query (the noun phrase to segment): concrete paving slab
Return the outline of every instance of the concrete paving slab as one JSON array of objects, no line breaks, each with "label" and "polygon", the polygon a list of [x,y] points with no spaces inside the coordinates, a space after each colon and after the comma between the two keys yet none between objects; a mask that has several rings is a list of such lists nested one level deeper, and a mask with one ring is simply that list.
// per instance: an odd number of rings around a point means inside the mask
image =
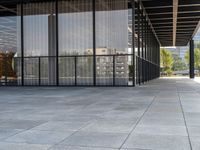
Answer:
[{"label": "concrete paving slab", "polygon": [[4,141],[8,142],[21,143],[38,144],[43,144],[52,145],[58,143],[68,137],[74,132],[70,131],[61,132],[49,131],[45,131],[31,130],[27,130],[29,131],[25,131],[8,138]]},{"label": "concrete paving slab", "polygon": [[140,86],[127,88],[127,87],[58,87],[0,87],[0,149],[19,150],[35,149],[40,150],[52,149],[89,150],[110,150],[114,149],[131,150],[193,150],[200,150],[200,134],[199,136],[200,114],[199,110],[200,102],[200,85],[192,80],[185,78],[161,78]]},{"label": "concrete paving slab", "polygon": [[139,134],[155,135],[172,135],[187,136],[187,134],[186,127],[184,126],[155,126],[151,125],[153,126],[147,126],[139,125],[135,128],[134,133]]},{"label": "concrete paving slab", "polygon": [[189,144],[188,137],[180,136],[172,136],[166,135],[168,136],[162,135],[157,135],[139,134],[132,134],[124,145],[123,148],[137,148],[144,149],[161,150],[190,150],[190,146]]},{"label": "concrete paving slab", "polygon": [[18,143],[14,143],[0,142],[0,150],[47,150],[52,146],[48,145],[42,145],[34,144]]},{"label": "concrete paving slab", "polygon": [[120,147],[123,143],[127,136],[127,134],[123,133],[113,133],[95,132],[77,132],[77,133],[73,135],[69,138],[63,141],[61,144],[65,145],[74,146],[78,146],[93,147],[97,147],[114,148],[120,148]]},{"label": "concrete paving slab", "polygon": [[200,137],[196,136],[192,136],[190,137],[192,146],[192,150],[199,150],[200,148]]},{"label": "concrete paving slab", "polygon": [[116,149],[111,148],[97,147],[88,147],[74,146],[69,146],[61,145],[57,145],[53,147],[48,150],[118,150]]}]

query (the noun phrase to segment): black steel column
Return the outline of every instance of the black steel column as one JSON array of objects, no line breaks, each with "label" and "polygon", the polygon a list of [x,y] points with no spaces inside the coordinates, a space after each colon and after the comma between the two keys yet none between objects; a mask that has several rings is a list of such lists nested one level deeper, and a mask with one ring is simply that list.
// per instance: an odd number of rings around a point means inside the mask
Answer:
[{"label": "black steel column", "polygon": [[7,72],[8,63],[9,59],[8,61],[9,55],[8,57],[7,53],[5,57],[3,57],[3,70],[6,72],[3,72],[5,77],[5,83],[3,84],[7,85],[8,81],[8,70]]},{"label": "black steel column", "polygon": [[159,67],[158,65],[159,68],[158,70],[159,72],[158,77],[160,77],[160,70],[161,72],[160,67],[160,45],[158,43],[159,49],[159,51],[158,62]]},{"label": "black steel column", "polygon": [[59,55],[59,36],[58,21],[58,0],[56,0],[56,83],[57,87],[59,84],[59,57],[58,59]]},{"label": "black steel column", "polygon": [[142,47],[141,61],[141,75],[142,73],[141,80],[143,84],[144,82],[144,67],[143,63],[144,57],[144,11],[142,7],[142,11],[141,16],[142,14],[141,19],[141,27],[142,25],[141,33],[142,31],[141,36],[141,40],[142,46],[141,49]]},{"label": "black steel column", "polygon": [[24,85],[24,25],[23,10],[23,0],[21,0],[21,4],[20,2],[21,8],[21,83],[23,87]]},{"label": "black steel column", "polygon": [[75,71],[75,86],[77,86],[77,56],[75,56],[74,59]]},{"label": "black steel column", "polygon": [[149,55],[150,67],[150,81],[152,78],[152,31],[150,31],[150,51]]},{"label": "black steel column", "polygon": [[39,56],[38,61],[38,71],[39,81],[39,85],[41,85],[41,58]]},{"label": "black steel column", "polygon": [[148,38],[147,33],[147,24],[148,26],[147,22],[148,24],[147,19],[145,19],[145,82],[147,82],[147,72],[148,74],[147,68],[148,70],[147,63],[147,53],[148,41],[147,36]]},{"label": "black steel column", "polygon": [[194,68],[194,40],[190,40],[190,59],[189,63],[190,67],[190,78],[194,78],[195,77]]},{"label": "black steel column", "polygon": [[58,70],[57,63],[58,65],[58,54],[56,48],[57,50],[57,42],[56,38],[57,34],[56,36],[57,32],[56,34],[57,29],[56,29],[57,27],[56,22],[57,18],[54,14],[50,14],[48,17],[48,46],[49,46],[48,49],[48,70],[49,76],[48,81],[50,85],[58,85],[58,78],[57,74]]},{"label": "black steel column", "polygon": [[135,0],[132,0],[132,50],[133,48],[132,53],[132,62],[133,60],[132,65],[132,72],[133,70],[132,81],[134,87],[135,85]]},{"label": "black steel column", "polygon": [[115,59],[116,59],[114,54],[113,57],[113,86],[115,86]]},{"label": "black steel column", "polygon": [[146,54],[147,68],[147,81],[149,81],[149,29],[148,20],[147,22],[147,50]]},{"label": "black steel column", "polygon": [[137,23],[138,27],[138,62],[137,66],[138,70],[137,68],[138,76],[138,84],[142,83],[141,82],[141,79],[140,66],[141,68],[140,63],[140,45],[141,47],[140,42],[140,4],[138,1],[138,25]]},{"label": "black steel column", "polygon": [[93,83],[95,87],[96,85],[96,12],[95,14],[96,9],[95,4],[96,6],[95,1],[96,0],[92,0],[93,12]]}]

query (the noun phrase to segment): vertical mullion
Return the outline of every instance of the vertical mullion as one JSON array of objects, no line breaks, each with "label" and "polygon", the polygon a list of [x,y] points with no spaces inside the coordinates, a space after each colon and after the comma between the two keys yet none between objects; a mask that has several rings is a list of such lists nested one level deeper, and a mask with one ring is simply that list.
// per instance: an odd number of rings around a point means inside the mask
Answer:
[{"label": "vertical mullion", "polygon": [[75,86],[77,86],[77,56],[74,57],[75,70]]},{"label": "vertical mullion", "polygon": [[39,87],[41,84],[41,58],[39,56],[38,61],[38,67],[39,71],[38,69],[39,73],[38,71],[39,77]]},{"label": "vertical mullion", "polygon": [[55,7],[56,11],[55,9],[56,13],[56,85],[59,86],[59,57],[58,59],[59,55],[59,40],[58,42],[59,38],[59,34],[58,31],[59,33],[58,24],[58,0],[56,0],[55,5]]},{"label": "vertical mullion", "polygon": [[149,65],[148,67],[149,63],[148,59],[149,45],[149,33],[148,20],[147,21],[147,25],[146,23],[147,27],[147,49],[146,54],[147,68],[147,82],[149,79]]},{"label": "vertical mullion", "polygon": [[21,0],[21,4],[20,2],[21,8],[21,83],[23,87],[24,85],[24,25],[23,10],[23,0]]},{"label": "vertical mullion", "polygon": [[4,56],[3,57],[3,73],[5,77],[5,81],[4,79],[5,83],[3,84],[7,85],[8,79],[8,73],[7,69],[8,65],[8,58],[9,58],[7,54]]},{"label": "vertical mullion", "polygon": [[158,71],[159,71],[158,77],[160,77],[160,46],[158,42],[158,48],[159,52],[158,59],[158,67],[159,67]]},{"label": "vertical mullion", "polygon": [[137,68],[138,76],[138,82],[140,85],[140,4],[138,1],[138,70]]},{"label": "vertical mullion", "polygon": [[148,65],[147,58],[148,44],[148,32],[147,28],[148,30],[147,26],[148,28],[147,20],[146,18],[145,25],[145,36],[146,34],[145,39],[146,39],[145,46],[145,61],[146,65],[145,63],[146,68],[145,72],[146,74],[146,76],[145,79],[147,83],[148,69],[147,63]]},{"label": "vertical mullion", "polygon": [[141,37],[142,43],[142,48],[141,46],[142,50],[142,54],[140,55],[142,55],[141,64],[141,68],[142,74],[141,72],[142,76],[142,83],[144,83],[144,63],[143,65],[144,59],[144,11],[142,7],[142,13],[141,11],[142,15],[142,19],[141,17],[142,25],[142,33]]},{"label": "vertical mullion", "polygon": [[132,62],[133,60],[132,64],[133,70],[132,69],[133,73],[132,79],[133,85],[134,87],[135,85],[135,0],[132,0],[132,50],[133,48],[132,53]]},{"label": "vertical mullion", "polygon": [[113,57],[113,86],[115,86],[115,59],[116,59],[114,54]]},{"label": "vertical mullion", "polygon": [[96,86],[96,12],[95,14],[96,9],[95,4],[96,6],[95,0],[92,0],[92,5],[93,9],[92,7],[93,11],[93,85]]}]

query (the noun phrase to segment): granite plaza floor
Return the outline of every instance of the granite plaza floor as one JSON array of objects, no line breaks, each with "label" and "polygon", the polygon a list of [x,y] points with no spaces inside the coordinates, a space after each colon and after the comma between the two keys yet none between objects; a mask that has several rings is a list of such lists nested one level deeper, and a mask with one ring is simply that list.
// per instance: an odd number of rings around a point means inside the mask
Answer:
[{"label": "granite plaza floor", "polygon": [[88,88],[72,87],[74,88],[64,87],[0,87],[0,150],[113,150],[117,149],[126,150],[200,150],[200,84],[188,79],[160,79],[149,82],[148,84],[133,88],[121,87],[104,87]]}]

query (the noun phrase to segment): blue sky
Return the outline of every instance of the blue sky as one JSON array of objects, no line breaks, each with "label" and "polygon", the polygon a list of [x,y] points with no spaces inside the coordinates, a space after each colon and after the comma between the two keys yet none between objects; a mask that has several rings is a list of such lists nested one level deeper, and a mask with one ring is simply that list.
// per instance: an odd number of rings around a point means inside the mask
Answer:
[{"label": "blue sky", "polygon": [[195,36],[194,35],[194,40],[200,40],[200,28],[199,28]]}]

